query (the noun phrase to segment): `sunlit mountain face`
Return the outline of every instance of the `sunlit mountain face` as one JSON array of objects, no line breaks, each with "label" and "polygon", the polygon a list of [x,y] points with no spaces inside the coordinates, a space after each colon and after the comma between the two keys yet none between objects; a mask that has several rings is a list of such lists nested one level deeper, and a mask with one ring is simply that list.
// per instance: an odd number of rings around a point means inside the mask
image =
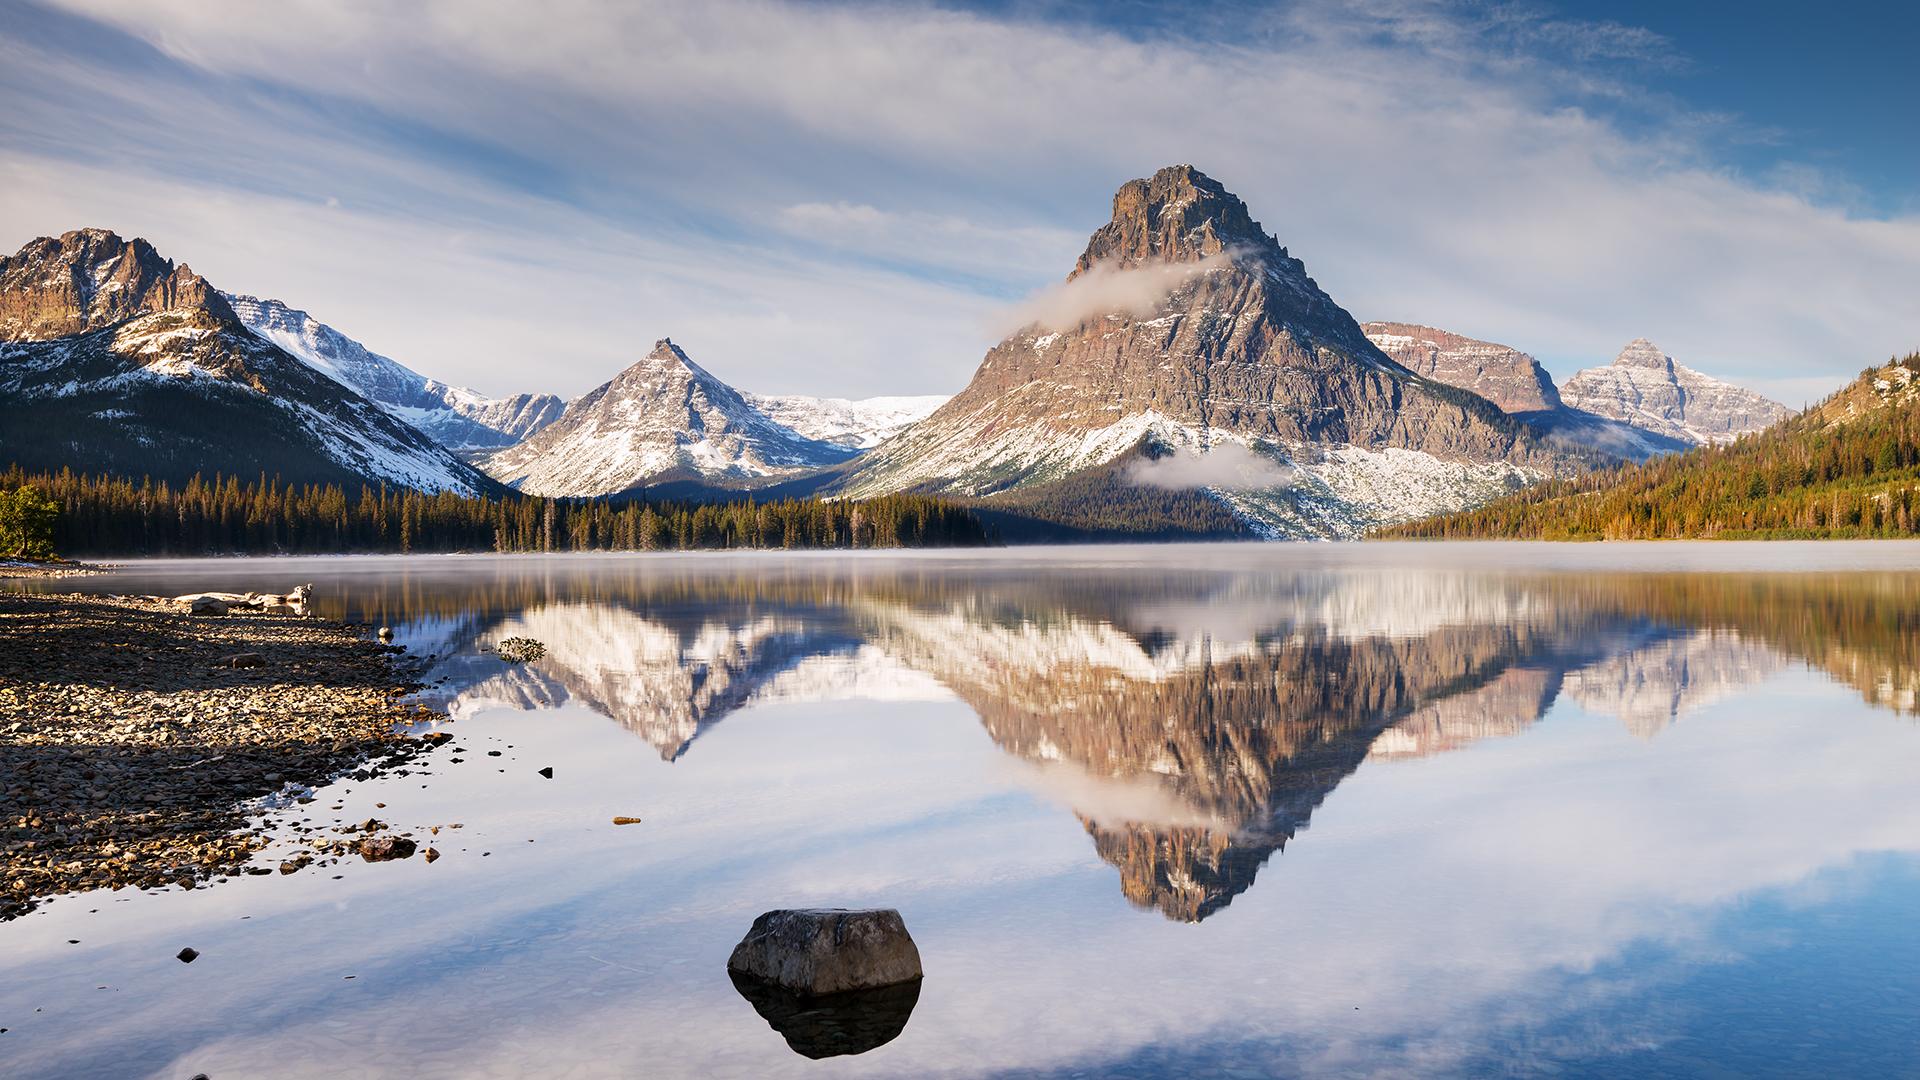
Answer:
[{"label": "sunlit mountain face", "polygon": [[[1920,608],[1909,576],[1555,574],[1456,569],[1179,570],[1148,575],[1120,566],[1073,572],[1000,565],[908,566],[807,559],[748,580],[713,562],[690,561],[611,574],[558,562],[538,576],[415,575],[321,588],[320,613],[392,625],[414,653],[430,658],[428,699],[458,719],[493,710],[581,706],[633,732],[669,762],[699,752],[701,736],[743,707],[786,702],[961,700],[1028,787],[1074,815],[1132,903],[1183,923],[1207,919],[1244,893],[1290,843],[1303,843],[1316,810],[1356,773],[1525,734],[1562,697],[1652,740],[1695,710],[1797,662],[1822,671],[1874,702],[1911,716],[1920,657],[1899,613]],[[530,663],[508,663],[493,648],[509,636],[540,640],[546,655]]]}]

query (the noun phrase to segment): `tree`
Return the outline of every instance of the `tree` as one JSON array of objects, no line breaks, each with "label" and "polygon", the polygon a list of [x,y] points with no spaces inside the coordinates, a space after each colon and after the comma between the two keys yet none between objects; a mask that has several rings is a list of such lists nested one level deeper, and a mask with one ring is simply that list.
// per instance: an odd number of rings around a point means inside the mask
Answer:
[{"label": "tree", "polygon": [[52,558],[55,554],[54,535],[60,512],[60,506],[33,486],[22,485],[8,492],[0,492],[0,555],[36,559]]}]

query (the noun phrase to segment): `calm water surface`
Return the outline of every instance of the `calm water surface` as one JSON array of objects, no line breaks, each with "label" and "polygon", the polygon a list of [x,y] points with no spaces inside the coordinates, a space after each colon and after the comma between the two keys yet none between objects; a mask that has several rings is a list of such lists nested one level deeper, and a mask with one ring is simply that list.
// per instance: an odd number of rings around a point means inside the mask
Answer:
[{"label": "calm water surface", "polygon": [[[334,784],[312,807],[321,819],[443,827],[438,863],[349,864],[186,891],[82,894],[0,927],[0,1073],[10,1077],[650,1076],[1920,1075],[1920,547],[1905,544],[1588,546],[1175,546],[903,556],[443,557],[144,563],[56,588],[163,593],[315,583],[320,614],[386,624],[419,655],[465,752],[435,757],[427,775]],[[724,959],[756,914],[773,906],[898,906],[918,942],[928,976],[901,1034],[868,1053],[815,1060],[798,1053],[730,984]],[[487,650],[508,635],[540,639],[547,657],[514,667]]]}]

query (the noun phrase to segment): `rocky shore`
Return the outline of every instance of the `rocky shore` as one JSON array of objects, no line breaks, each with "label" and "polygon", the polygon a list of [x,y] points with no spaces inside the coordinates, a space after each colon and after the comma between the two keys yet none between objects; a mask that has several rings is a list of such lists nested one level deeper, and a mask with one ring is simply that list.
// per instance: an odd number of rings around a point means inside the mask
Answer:
[{"label": "rocky shore", "polygon": [[[347,772],[359,777],[405,768],[413,755],[447,738],[406,735],[405,726],[433,716],[404,698],[415,685],[399,649],[367,638],[342,623],[290,615],[238,611],[224,616],[191,616],[184,605],[160,598],[0,593],[0,920],[20,916],[51,895],[106,887],[194,887],[242,873],[275,873],[271,866],[249,865],[280,818],[303,813],[310,787]],[[284,873],[306,864],[307,855],[280,865]],[[340,846],[318,840],[318,852]]]}]

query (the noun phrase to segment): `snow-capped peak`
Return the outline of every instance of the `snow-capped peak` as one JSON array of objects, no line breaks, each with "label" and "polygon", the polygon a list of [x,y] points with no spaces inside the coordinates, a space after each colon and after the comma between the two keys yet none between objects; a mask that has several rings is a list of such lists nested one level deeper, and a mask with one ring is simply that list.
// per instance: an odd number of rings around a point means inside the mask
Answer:
[{"label": "snow-capped peak", "polygon": [[499,399],[430,379],[385,356],[374,352],[303,311],[276,300],[229,293],[226,298],[247,328],[448,447],[457,450],[489,450],[513,444],[559,416],[564,403],[552,394],[522,394]]},{"label": "snow-capped peak", "polygon": [[684,480],[731,487],[760,485],[844,461],[857,452],[841,445],[805,437],[765,415],[740,392],[693,362],[680,347],[663,337],[648,354],[593,391],[568,405],[560,418],[525,441],[489,457],[482,466],[495,477],[532,495],[608,495],[663,481]]}]

